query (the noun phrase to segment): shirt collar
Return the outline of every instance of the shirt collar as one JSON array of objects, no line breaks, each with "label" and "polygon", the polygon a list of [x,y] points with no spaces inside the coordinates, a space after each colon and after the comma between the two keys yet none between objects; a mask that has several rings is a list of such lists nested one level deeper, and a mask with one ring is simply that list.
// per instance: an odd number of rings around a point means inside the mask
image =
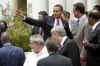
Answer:
[{"label": "shirt collar", "polygon": [[7,43],[3,44],[3,46],[8,46],[12,44],[10,43]]},{"label": "shirt collar", "polygon": [[83,21],[84,18],[86,18],[86,15],[81,16],[78,20],[79,20],[79,22]]},{"label": "shirt collar", "polygon": [[62,47],[65,41],[68,37],[67,36],[63,37],[63,38],[61,42],[61,45]]},{"label": "shirt collar", "polygon": [[34,55],[39,56],[44,55],[42,54],[47,53],[47,47],[46,49],[45,45],[39,53],[35,53],[33,50],[33,53]]},{"label": "shirt collar", "polygon": [[95,22],[97,23],[93,25],[92,30],[95,30],[97,26],[100,22],[99,20],[98,22]]},{"label": "shirt collar", "polygon": [[41,48],[43,49],[37,54],[40,55],[44,54],[46,47]]}]

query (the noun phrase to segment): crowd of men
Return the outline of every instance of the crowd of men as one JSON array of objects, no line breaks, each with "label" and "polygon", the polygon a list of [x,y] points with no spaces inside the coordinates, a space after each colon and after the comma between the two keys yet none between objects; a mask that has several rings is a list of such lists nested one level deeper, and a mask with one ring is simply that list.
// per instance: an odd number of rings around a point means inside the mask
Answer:
[{"label": "crowd of men", "polygon": [[[22,12],[18,10],[15,12],[22,18],[23,22],[30,24],[31,26],[32,24],[32,36],[30,36],[30,42],[29,46],[31,49],[31,51],[29,55],[25,58],[25,56],[24,52],[22,48],[16,47],[11,44],[11,40],[10,35],[6,30],[7,28],[6,23],[2,22],[0,24],[0,66],[99,66],[100,64],[100,52],[99,54],[100,48],[100,5],[95,5],[93,9],[89,11],[84,10],[86,9],[83,3],[79,2],[73,5],[73,10],[74,18],[72,19],[70,19],[70,13],[67,11],[63,10],[63,9],[62,5],[58,4],[54,6],[52,16],[48,16],[47,12],[45,11],[40,11],[39,14],[39,18],[38,20],[30,18],[31,17],[24,16]],[[3,23],[5,24],[2,24]]]}]

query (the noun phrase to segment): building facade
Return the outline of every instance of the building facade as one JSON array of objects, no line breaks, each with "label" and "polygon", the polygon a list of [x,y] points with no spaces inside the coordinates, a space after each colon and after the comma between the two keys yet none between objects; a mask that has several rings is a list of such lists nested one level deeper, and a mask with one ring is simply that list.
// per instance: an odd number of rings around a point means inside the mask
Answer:
[{"label": "building facade", "polygon": [[[94,5],[99,4],[100,4],[100,0],[27,0],[27,15],[30,17],[38,19],[38,12],[44,10],[48,12],[50,16],[51,14],[52,16],[53,10],[52,12],[54,5],[59,4],[61,4],[64,8],[64,10],[69,11],[72,15],[73,12],[72,13],[73,9],[73,4],[79,2],[85,3],[84,4],[86,8],[86,10],[91,10],[92,9]],[[74,16],[72,16],[72,17],[73,17]]]},{"label": "building facade", "polygon": [[[54,5],[59,4],[61,4],[64,8],[64,10],[68,11],[72,14],[73,14],[73,4],[79,2],[85,3],[83,4],[86,6],[86,10],[88,11],[92,9],[94,5],[99,4],[100,4],[100,0],[4,0],[0,1],[0,19],[5,18],[5,15],[7,17],[8,16],[12,16],[12,19],[15,13],[15,11],[18,7],[18,9],[24,8],[23,9],[27,10],[27,16],[38,19],[38,12],[43,10],[49,12],[47,13],[51,16],[53,12],[53,9]],[[72,17],[74,16],[70,16]]]}]

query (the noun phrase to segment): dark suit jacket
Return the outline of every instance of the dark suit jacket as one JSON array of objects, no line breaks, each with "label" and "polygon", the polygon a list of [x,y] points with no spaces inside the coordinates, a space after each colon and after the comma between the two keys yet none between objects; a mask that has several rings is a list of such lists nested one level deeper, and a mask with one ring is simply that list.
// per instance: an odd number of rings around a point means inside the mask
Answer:
[{"label": "dark suit jacket", "polygon": [[[44,37],[43,35],[44,39],[45,40],[49,37],[51,36],[51,32],[50,34],[52,27],[53,29],[54,24],[54,20],[56,20],[51,16],[46,16],[44,20],[42,21],[37,20],[29,18],[30,17],[26,17],[26,19],[24,21],[29,24],[37,26],[42,27],[44,31]],[[62,19],[62,22],[65,29],[68,37],[71,39],[73,38],[72,33],[70,31],[68,23],[66,22]]]},{"label": "dark suit jacket", "polygon": [[72,66],[72,63],[70,62],[72,62],[70,58],[65,57],[58,54],[52,54],[46,58],[42,59],[38,62],[37,66]]},{"label": "dark suit jacket", "polygon": [[100,24],[98,24],[95,30],[94,30],[89,33],[89,36],[88,40],[89,42],[88,47],[85,47],[87,51],[87,66],[100,66]]},{"label": "dark suit jacket", "polygon": [[37,34],[39,34],[40,28],[41,27],[34,26],[32,29],[32,35]]},{"label": "dark suit jacket", "polygon": [[73,66],[81,66],[80,63],[80,56],[79,49],[75,41],[74,40],[66,39],[66,40],[63,45],[64,45],[58,52],[64,56],[69,57],[73,60],[72,61]]},{"label": "dark suit jacket", "polygon": [[21,48],[15,47],[9,44],[5,44],[1,49],[0,47],[0,66],[23,66],[25,58],[25,56],[23,50]]}]

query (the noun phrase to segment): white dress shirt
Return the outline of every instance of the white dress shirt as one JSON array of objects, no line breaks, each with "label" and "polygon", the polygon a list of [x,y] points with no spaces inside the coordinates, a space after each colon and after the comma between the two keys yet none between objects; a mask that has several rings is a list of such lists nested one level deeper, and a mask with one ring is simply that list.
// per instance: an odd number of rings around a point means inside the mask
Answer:
[{"label": "white dress shirt", "polygon": [[85,20],[87,20],[87,17],[88,16],[84,15],[80,17],[79,20],[79,24],[82,22],[89,22]]},{"label": "white dress shirt", "polygon": [[47,51],[47,48],[45,46],[39,53],[31,52],[27,57],[25,61],[24,66],[37,66],[37,62],[41,59],[47,57],[49,55]]},{"label": "white dress shirt", "polygon": [[[54,26],[53,28],[60,27],[60,28],[64,28],[63,24],[61,19],[55,19]],[[57,20],[59,20],[59,26],[55,25],[57,24]]]},{"label": "white dress shirt", "polygon": [[95,30],[97,26],[100,22],[99,20],[97,23],[93,25],[92,30]]},{"label": "white dress shirt", "polygon": [[64,37],[63,38],[60,44],[61,44],[62,48],[65,41],[68,37],[66,36]]}]

